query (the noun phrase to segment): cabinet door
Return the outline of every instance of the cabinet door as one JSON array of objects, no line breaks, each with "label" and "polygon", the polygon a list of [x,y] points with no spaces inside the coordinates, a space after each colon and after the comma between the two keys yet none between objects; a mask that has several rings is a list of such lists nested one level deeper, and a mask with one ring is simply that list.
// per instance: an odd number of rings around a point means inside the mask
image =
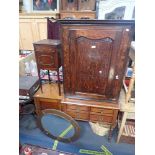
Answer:
[{"label": "cabinet door", "polygon": [[46,39],[47,37],[47,20],[45,19],[34,19],[28,18],[22,19],[22,17],[19,21],[19,31],[20,45],[20,49],[23,50],[34,50],[33,46],[33,42],[40,41],[38,40]]},{"label": "cabinet door", "polygon": [[115,68],[117,61],[116,57],[118,52],[119,46],[121,40],[121,36],[122,32],[121,29],[115,29],[108,27],[110,28],[101,29],[97,28],[91,29],[74,29],[70,30],[69,36],[70,40],[69,41],[71,72],[71,87],[70,92],[72,96],[77,96],[81,98],[84,98],[109,99],[114,97],[111,94],[113,88],[112,87],[113,80],[115,80]]},{"label": "cabinet door", "polygon": [[19,22],[19,31],[20,45],[20,49],[23,50],[33,50],[33,44],[32,44],[35,39],[35,33],[33,25],[34,20],[32,19],[20,19]]}]

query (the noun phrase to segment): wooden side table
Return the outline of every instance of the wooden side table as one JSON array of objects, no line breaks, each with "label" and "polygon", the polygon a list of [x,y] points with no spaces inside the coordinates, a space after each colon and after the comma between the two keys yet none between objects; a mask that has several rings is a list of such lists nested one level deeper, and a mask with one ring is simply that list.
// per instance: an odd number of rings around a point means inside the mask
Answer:
[{"label": "wooden side table", "polygon": [[60,82],[59,72],[59,68],[61,65],[61,58],[60,54],[61,50],[61,44],[60,40],[46,39],[33,43],[35,54],[38,71],[38,74],[40,82],[41,89],[42,91],[42,86],[40,74],[40,69],[47,70],[48,70],[48,74],[49,82],[51,81],[50,77],[49,70],[56,70],[57,72],[58,83],[59,91],[59,95],[61,95]]},{"label": "wooden side table", "polygon": [[59,91],[57,85],[58,84],[52,83],[53,84],[46,83],[48,84],[44,84],[42,87],[44,93],[42,93],[41,88],[36,92],[34,96],[33,96],[36,109],[36,112],[38,116],[40,116],[42,112],[42,110],[49,109],[54,109],[61,110],[61,101],[64,96],[62,84],[60,85],[61,87],[61,96],[59,95]]}]

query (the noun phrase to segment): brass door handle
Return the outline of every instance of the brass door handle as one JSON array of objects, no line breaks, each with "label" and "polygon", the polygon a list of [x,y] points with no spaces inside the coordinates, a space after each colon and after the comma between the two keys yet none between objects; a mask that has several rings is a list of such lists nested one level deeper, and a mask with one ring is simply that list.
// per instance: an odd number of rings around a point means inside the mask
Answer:
[{"label": "brass door handle", "polygon": [[116,74],[115,79],[119,79],[119,76],[117,75]]},{"label": "brass door handle", "polygon": [[99,74],[102,74],[102,71],[100,69]]}]

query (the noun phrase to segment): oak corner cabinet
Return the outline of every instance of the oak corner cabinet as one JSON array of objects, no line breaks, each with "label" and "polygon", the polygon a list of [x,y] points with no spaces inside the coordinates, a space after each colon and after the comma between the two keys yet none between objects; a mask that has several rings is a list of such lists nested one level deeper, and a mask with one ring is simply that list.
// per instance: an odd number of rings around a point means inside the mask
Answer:
[{"label": "oak corner cabinet", "polygon": [[100,101],[107,101],[117,104],[119,96],[123,81],[123,79],[126,69],[129,49],[132,38],[134,27],[134,20],[59,20],[61,29],[61,38],[63,54],[64,81],[64,94],[66,98],[75,99],[89,100]]}]

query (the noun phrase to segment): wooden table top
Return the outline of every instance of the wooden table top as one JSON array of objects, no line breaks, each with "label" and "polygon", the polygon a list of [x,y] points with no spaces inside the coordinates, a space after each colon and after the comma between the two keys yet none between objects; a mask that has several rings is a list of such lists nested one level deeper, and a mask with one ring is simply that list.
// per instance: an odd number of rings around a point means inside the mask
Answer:
[{"label": "wooden table top", "polygon": [[42,45],[49,45],[56,46],[61,44],[61,41],[60,40],[52,39],[45,39],[38,41],[33,43],[33,44]]},{"label": "wooden table top", "polygon": [[62,92],[60,97],[59,94],[58,85],[54,83],[51,84],[47,83],[48,84],[43,84],[42,86],[43,90],[43,94],[41,91],[41,89],[40,89],[35,93],[34,98],[44,98],[53,99],[57,99],[61,100],[64,96],[63,90],[63,86],[61,83],[61,92]]}]

